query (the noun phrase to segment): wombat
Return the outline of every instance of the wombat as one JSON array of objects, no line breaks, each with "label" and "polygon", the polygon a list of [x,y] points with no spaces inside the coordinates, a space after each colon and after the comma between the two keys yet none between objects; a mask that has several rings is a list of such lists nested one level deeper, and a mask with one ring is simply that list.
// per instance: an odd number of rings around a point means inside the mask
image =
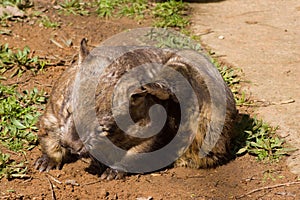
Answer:
[{"label": "wombat", "polygon": [[[225,96],[222,100],[226,101],[225,110],[225,119],[223,129],[218,131],[214,124],[209,124],[213,117],[217,120],[223,116],[212,116],[212,103],[210,91],[209,91],[202,75],[197,73],[194,66],[178,56],[175,51],[168,49],[161,49],[153,47],[139,47],[126,53],[113,63],[103,72],[99,78],[99,83],[96,88],[95,101],[95,109],[97,114],[97,118],[102,128],[98,134],[103,133],[115,145],[127,151],[142,153],[149,152],[153,152],[163,147],[171,141],[175,136],[180,125],[181,115],[179,102],[176,96],[168,86],[163,82],[148,83],[137,88],[130,94],[129,105],[129,109],[130,115],[133,121],[141,126],[147,125],[150,121],[149,111],[150,107],[156,104],[162,105],[167,113],[166,121],[161,131],[157,134],[147,138],[139,138],[126,134],[119,128],[114,119],[112,113],[112,98],[114,87],[125,73],[136,66],[153,61],[172,68],[181,73],[192,86],[196,94],[199,106],[199,110],[198,127],[192,142],[186,151],[174,162],[174,166],[182,166],[196,168],[204,168],[215,167],[227,162],[231,159],[231,153],[230,148],[235,135],[234,126],[237,114],[234,98],[230,90],[226,85],[222,78],[211,76],[211,83],[225,88]],[[119,169],[109,168],[95,159],[90,153],[84,142],[85,138],[80,138],[77,132],[74,121],[74,108],[72,106],[72,94],[76,75],[80,70],[84,71],[87,64],[93,62],[93,58],[97,57],[97,54],[91,56],[87,48],[87,41],[83,39],[80,46],[79,57],[78,63],[72,66],[65,71],[57,81],[54,86],[47,106],[43,115],[40,119],[40,129],[41,133],[39,139],[43,155],[35,162],[35,168],[41,171],[48,171],[54,168],[60,169],[68,157],[80,156],[83,157],[90,157],[101,167],[102,179],[117,179],[122,177],[125,173]],[[201,156],[201,147],[206,137],[215,139],[217,131],[220,132],[216,143],[206,156]],[[203,60],[205,67],[215,67],[207,60],[203,57],[198,58]],[[96,133],[91,133],[90,138],[98,137]]]}]

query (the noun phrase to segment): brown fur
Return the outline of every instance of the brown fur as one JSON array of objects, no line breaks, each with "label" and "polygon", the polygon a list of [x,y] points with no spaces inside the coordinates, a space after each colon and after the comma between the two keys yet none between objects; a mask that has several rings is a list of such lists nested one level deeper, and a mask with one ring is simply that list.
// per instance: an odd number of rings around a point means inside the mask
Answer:
[{"label": "brown fur", "polygon": [[[176,98],[168,88],[162,83],[152,83],[136,89],[131,96],[130,103],[130,113],[133,120],[140,125],[146,125],[150,119],[148,113],[149,108],[156,103],[161,104],[166,110],[168,114],[167,120],[165,125],[161,132],[156,135],[149,138],[142,139],[129,136],[122,132],[117,126],[112,116],[111,109],[111,98],[114,87],[125,72],[135,67],[151,61],[156,61],[179,71],[189,80],[195,91],[199,102],[200,110],[200,114],[199,127],[194,140],[189,148],[175,163],[176,166],[183,166],[197,168],[202,168],[213,167],[226,162],[230,159],[230,147],[232,139],[235,137],[233,130],[235,119],[237,113],[233,96],[229,88],[225,86],[227,102],[225,124],[223,128],[222,133],[217,143],[207,156],[202,158],[199,157],[199,148],[202,144],[211,118],[210,101],[210,95],[201,75],[196,74],[192,66],[182,60],[172,51],[153,48],[145,48],[130,52],[125,54],[108,67],[101,75],[98,87],[96,93],[96,104],[97,116],[107,133],[107,137],[115,144],[120,147],[129,151],[138,152],[150,152],[161,148],[172,140],[176,133],[179,124],[178,113],[179,106]],[[82,64],[89,52],[86,47],[86,40],[83,40],[81,44],[78,64],[71,67],[63,73],[53,88],[52,94],[44,114],[40,120],[40,127],[42,134],[40,137],[40,143],[42,148],[43,156],[36,161],[36,168],[41,171],[48,170],[54,167],[60,168],[68,155],[77,154],[83,156],[89,155],[87,151],[76,132],[72,116],[73,109],[71,103],[72,91],[75,77],[78,70],[83,68]],[[118,173],[111,168],[103,178],[116,178]],[[212,132],[214,127],[211,127]]]}]

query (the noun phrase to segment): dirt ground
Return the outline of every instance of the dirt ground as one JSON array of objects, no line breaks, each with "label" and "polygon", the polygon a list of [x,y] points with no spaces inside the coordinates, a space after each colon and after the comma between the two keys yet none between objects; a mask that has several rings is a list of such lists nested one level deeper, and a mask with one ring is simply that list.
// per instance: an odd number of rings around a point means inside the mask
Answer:
[{"label": "dirt ground", "polygon": [[[40,150],[36,148],[27,154],[30,179],[1,180],[0,187],[0,199],[53,199],[53,194],[59,199],[151,199],[155,200],[164,199],[274,199],[300,199],[299,184],[294,184],[300,177],[291,173],[286,165],[286,158],[277,163],[266,164],[256,161],[254,157],[247,155],[239,157],[227,164],[214,169],[200,170],[181,168],[176,168],[145,175],[134,175],[127,177],[123,180],[101,181],[89,168],[89,160],[81,160],[67,164],[60,170],[54,170],[49,173],[40,173],[33,169],[33,164],[40,154]],[[290,44],[291,46],[276,48],[275,58],[271,57],[274,46],[267,46],[278,39],[281,34],[295,34],[296,27],[289,28],[278,26],[282,32],[278,33],[272,27],[258,24],[266,24],[263,19],[267,20],[267,14],[256,19],[257,13],[262,14],[259,0],[255,4],[231,0],[212,3],[201,3],[193,4],[193,20],[198,19],[192,26],[197,34],[203,34],[202,39],[205,44],[215,51],[217,55],[225,55],[224,59],[234,66],[243,68],[245,75],[245,79],[253,81],[248,88],[256,99],[274,102],[278,102],[293,98],[296,102],[289,104],[285,104],[259,108],[257,112],[275,125],[282,125],[281,133],[290,122],[295,131],[299,128],[297,123],[297,108],[299,97],[297,93],[299,69],[295,68],[299,53],[296,38],[294,42],[287,40],[293,36],[285,36],[286,40],[283,46]],[[10,46],[22,48],[27,44],[39,56],[55,57],[55,61],[60,60],[60,65],[49,67],[35,76],[27,73],[20,77],[15,77],[5,82],[5,84],[18,83],[22,89],[37,87],[50,92],[53,84],[61,72],[77,59],[77,55],[79,41],[85,37],[89,39],[89,48],[96,46],[105,39],[128,28],[143,27],[149,26],[149,20],[138,23],[133,20],[124,18],[118,19],[103,20],[95,16],[69,16],[59,15],[52,7],[50,3],[36,2],[35,7],[44,11],[48,8],[46,14],[56,21],[62,21],[61,29],[48,29],[40,26],[35,18],[25,22],[10,23],[12,32],[12,36],[0,35],[0,44],[8,42]],[[50,42],[50,38],[59,41],[62,39],[72,39],[74,46],[61,48]],[[255,35],[256,31],[262,35],[267,34],[270,42],[266,43],[257,42],[259,35]],[[250,15],[246,20],[241,8],[248,9],[247,4],[256,12],[248,11]],[[241,14],[234,15],[232,6],[238,2],[244,5],[235,10]],[[293,9],[299,14],[299,5],[294,5],[286,8]],[[220,27],[222,20],[230,19],[230,23],[222,22],[229,26]],[[267,54],[265,59],[259,57],[259,50]],[[279,65],[275,65],[279,58],[286,59]],[[235,38],[238,31],[242,31],[239,40]],[[262,27],[272,29],[263,34]],[[259,26],[254,29],[242,29],[249,26]],[[245,44],[260,45],[257,49]],[[291,113],[294,117],[291,121],[284,121],[288,119]],[[224,39],[218,39],[219,35],[224,35]],[[277,69],[281,72],[268,74],[267,72],[277,72]],[[260,72],[264,72],[264,76],[259,76]],[[224,18],[221,14],[232,17]],[[280,113],[282,118],[276,119]],[[236,28],[235,23],[241,23]],[[246,194],[256,189],[250,195]],[[252,34],[253,41],[249,41]],[[269,5],[267,11],[272,9]],[[252,58],[244,55],[250,55],[250,51]],[[255,5],[260,9],[254,9]]]}]

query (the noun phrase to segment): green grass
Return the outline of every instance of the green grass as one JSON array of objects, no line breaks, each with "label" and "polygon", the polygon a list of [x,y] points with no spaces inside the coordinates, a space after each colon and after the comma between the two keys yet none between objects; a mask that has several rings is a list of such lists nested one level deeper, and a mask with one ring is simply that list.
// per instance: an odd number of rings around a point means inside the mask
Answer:
[{"label": "green grass", "polygon": [[125,5],[121,7],[119,12],[118,13],[119,15],[124,16],[130,17],[133,18],[140,19],[144,18],[144,16],[147,11],[148,7],[147,0],[130,0],[132,1],[126,0],[128,1],[123,1]]},{"label": "green grass", "polygon": [[84,15],[87,9],[93,10],[94,9],[98,16],[106,18],[115,17],[120,17],[124,16],[140,20],[141,19],[145,18],[145,16],[149,16],[154,18],[154,22],[153,25],[157,27],[176,27],[183,28],[189,25],[189,19],[187,18],[188,4],[184,3],[181,1],[170,0],[165,2],[159,3],[152,3],[146,0],[98,0],[92,3],[83,3],[77,0],[73,0],[69,1],[65,0],[65,2],[60,4],[63,10],[69,14],[77,14],[82,12]]},{"label": "green grass", "polygon": [[142,19],[146,13],[149,12],[147,0],[111,0],[113,1],[105,0],[98,0],[95,4],[97,14],[101,17],[109,18],[110,17],[126,16],[128,17]]},{"label": "green grass", "polygon": [[0,25],[3,27],[7,27],[8,25],[7,24],[8,20],[13,16],[6,14],[8,13],[4,13],[4,15],[0,17]]},{"label": "green grass", "polygon": [[15,151],[19,151],[24,149],[29,150],[33,148],[36,145],[37,139],[35,132],[38,130],[36,126],[37,121],[40,114],[39,110],[43,108],[43,104],[45,104],[46,100],[44,96],[43,92],[39,92],[36,88],[31,91],[24,90],[21,94],[17,92],[15,86],[5,86],[0,83],[0,114],[1,118],[0,125],[0,139],[2,144],[9,149]]},{"label": "green grass", "polygon": [[[33,6],[33,2],[28,0],[27,1],[21,0],[0,0],[0,5],[4,7],[9,6],[15,6],[19,8],[20,10],[24,10]],[[4,27],[7,27],[8,25],[8,20],[12,19],[12,16],[4,12],[4,15],[0,17],[0,25]],[[21,20],[19,19],[21,18],[17,19],[18,20]]]},{"label": "green grass", "polygon": [[[96,12],[98,16],[107,18],[112,17],[120,17],[124,16],[140,20],[146,17],[145,16],[154,18],[153,25],[157,27],[173,27],[184,28],[189,25],[189,19],[187,16],[187,12],[189,7],[187,3],[183,3],[182,1],[171,0],[159,3],[155,3],[144,0],[98,0],[91,2],[86,2],[79,0],[64,0],[59,3],[60,8],[58,12],[68,15],[88,15],[92,12]],[[32,1],[14,0],[0,0],[0,4],[5,5],[13,5],[18,7],[23,10],[33,5]],[[46,27],[59,27],[59,25],[44,18],[42,24]],[[7,20],[12,17],[8,15],[6,15],[0,18],[1,26],[7,26]]]},{"label": "green grass", "polygon": [[21,76],[24,71],[30,70],[35,73],[36,72],[43,69],[47,62],[44,60],[39,59],[37,56],[32,56],[29,47],[24,47],[24,49],[23,50],[19,49],[15,52],[10,49],[7,43],[3,45],[0,45],[0,73],[2,74],[8,71],[9,70],[13,70],[11,77],[17,75]]},{"label": "green grass", "polygon": [[178,32],[172,31],[165,29],[159,29],[159,31],[156,31],[156,29],[151,29],[145,36],[150,40],[154,42],[155,42],[156,46],[160,48],[167,48],[186,49],[191,49],[199,52],[202,50],[201,45],[189,37]]},{"label": "green grass", "polygon": [[87,8],[87,4],[79,0],[63,0],[65,1],[59,4],[61,6],[61,10],[64,14],[69,15],[71,14],[76,15],[89,15],[89,11],[85,8]]},{"label": "green grass", "polygon": [[0,0],[0,5],[6,6],[10,5],[8,6],[15,6],[22,10],[27,9],[25,8],[29,8],[33,6],[33,2],[29,0],[24,1],[26,0]]},{"label": "green grass", "polygon": [[[36,126],[36,124],[46,101],[46,99],[43,92],[41,92],[36,89],[29,91],[26,90],[21,93],[17,93],[16,86],[5,86],[0,83],[0,117],[1,115],[0,124],[0,139],[1,145],[12,151],[19,152],[24,154],[29,150],[33,149],[37,144],[37,134],[38,129]],[[4,177],[9,178],[19,177],[20,179],[26,175],[27,168],[25,166],[25,162],[24,160],[18,163],[10,158],[10,155],[0,151],[0,178]]]},{"label": "green grass", "polygon": [[229,86],[234,96],[235,102],[237,106],[252,106],[253,104],[250,99],[246,97],[246,93],[240,89],[240,84],[242,81],[239,75],[239,70],[237,69],[235,69],[224,64],[219,63],[216,58],[211,57],[211,61],[219,71],[227,85]]},{"label": "green grass", "polygon": [[153,8],[152,13],[156,19],[155,23],[153,24],[157,27],[176,27],[183,28],[189,25],[189,21],[186,16],[186,13],[188,9],[188,5],[187,4],[182,2],[182,1],[181,1],[172,0],[161,3],[157,3],[155,7]]},{"label": "green grass", "polygon": [[118,5],[120,5],[119,1],[117,0],[105,0],[101,1],[102,0],[95,2],[95,6],[97,7],[96,11],[99,16],[102,17],[107,17],[105,18],[111,17],[116,14],[114,12],[114,11]]},{"label": "green grass", "polygon": [[238,149],[237,155],[241,155],[247,153],[256,156],[257,160],[272,161],[278,161],[282,157],[291,154],[289,153],[295,149],[286,147],[285,140],[276,135],[276,131],[278,127],[273,127],[268,124],[262,120],[258,120],[256,117],[252,118],[245,117],[240,123],[246,123],[242,133],[237,141],[239,143],[238,147],[243,147]]},{"label": "green grass", "polygon": [[58,22],[51,21],[48,17],[49,16],[43,16],[41,20],[42,25],[47,28],[59,28],[61,24]]},{"label": "green grass", "polygon": [[22,178],[27,177],[26,173],[27,171],[27,167],[26,167],[24,162],[17,162],[9,158],[12,157],[8,154],[7,154],[0,152],[0,179],[4,177],[8,179],[17,178]]}]

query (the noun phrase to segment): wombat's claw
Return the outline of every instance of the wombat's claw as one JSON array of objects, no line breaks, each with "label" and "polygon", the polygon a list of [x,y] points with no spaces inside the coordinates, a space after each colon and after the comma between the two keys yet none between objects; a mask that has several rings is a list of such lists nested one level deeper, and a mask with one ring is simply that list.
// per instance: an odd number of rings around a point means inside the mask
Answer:
[{"label": "wombat's claw", "polygon": [[100,177],[100,179],[105,180],[110,180],[117,179],[115,180],[122,179],[125,177],[126,173],[121,171],[115,170],[117,169],[107,168],[102,174]]},{"label": "wombat's claw", "polygon": [[34,165],[35,169],[41,171],[39,172],[44,172],[44,171],[48,172],[55,167],[58,168],[59,168],[59,165],[58,165],[53,162],[51,162],[50,158],[46,155],[44,153],[44,155],[36,160]]}]

